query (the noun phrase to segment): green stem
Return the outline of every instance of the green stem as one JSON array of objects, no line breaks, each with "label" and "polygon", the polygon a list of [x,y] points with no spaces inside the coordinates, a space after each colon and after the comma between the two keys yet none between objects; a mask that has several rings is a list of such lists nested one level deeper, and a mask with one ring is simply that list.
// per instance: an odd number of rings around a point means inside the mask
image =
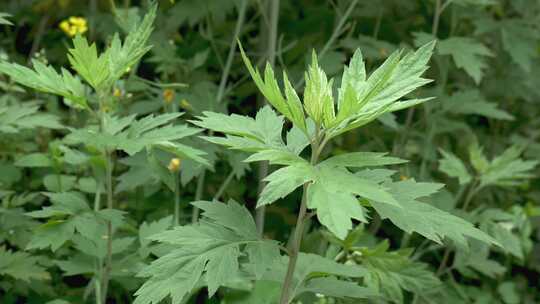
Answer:
[{"label": "green stem", "polygon": [[234,172],[232,169],[231,171],[220,187],[216,193],[213,198],[213,201],[219,201],[219,200],[226,189],[232,180],[234,176]]},{"label": "green stem", "polygon": [[[266,58],[273,69],[274,68],[276,56],[277,36],[277,32],[279,17],[280,0],[268,0],[266,3],[270,14],[269,19],[269,23],[264,23],[261,27],[264,33],[264,29],[268,26],[268,39],[262,46],[268,50]],[[266,210],[266,206],[261,206],[255,210],[255,220],[258,233],[262,236],[264,230]],[[259,171],[258,195],[261,193],[265,185],[264,178],[268,175],[269,169],[269,163],[265,161],[260,164]],[[265,16],[264,11],[262,15]],[[265,104],[264,100],[262,104]]]},{"label": "green stem", "polygon": [[174,221],[176,226],[179,226],[180,222],[180,182],[178,177],[179,173],[177,172],[172,172],[175,189],[174,190]]},{"label": "green stem", "polygon": [[[478,186],[478,182],[476,178],[472,181],[472,182],[468,193],[461,208],[463,211],[467,211],[468,208],[472,199],[478,192],[481,188],[482,187]],[[442,260],[436,273],[437,276],[441,276],[444,272],[448,261],[451,250],[448,246],[444,252]]]},{"label": "green stem", "polygon": [[[101,282],[99,278],[100,277],[103,270],[101,264],[100,259],[96,257],[95,262],[95,273],[99,275],[94,278],[95,292],[95,303],[98,304],[102,304],[101,286]],[[96,190],[94,201],[94,212],[98,212],[100,208],[101,194],[101,187],[98,183],[98,187],[97,185]]]},{"label": "green stem", "polygon": [[[291,287],[295,270],[300,250],[304,229],[304,225],[307,215],[307,191],[309,186],[309,182],[303,185],[303,190],[301,203],[296,225],[293,232],[293,239],[290,245],[289,253],[289,261],[285,278],[281,289],[280,304],[289,304],[292,300]],[[317,163],[320,151],[322,151],[318,134],[317,133],[311,147],[312,152],[310,164],[314,165]]]},{"label": "green stem", "polygon": [[[202,198],[204,187],[206,174],[206,170],[203,170],[199,176],[197,180],[197,184],[195,196],[195,201],[200,201]],[[197,207],[193,207],[192,212],[192,223],[194,223],[198,221],[200,211]]]},{"label": "green stem", "polygon": [[[233,61],[236,50],[237,41],[244,23],[247,7],[247,0],[243,0],[240,7],[239,12],[238,19],[235,27],[235,31],[231,42],[227,59],[221,78],[218,90],[216,97],[216,103],[219,104],[223,99],[226,86],[230,71]],[[196,193],[195,200],[198,201],[202,199],[204,185],[206,174],[206,170],[204,170],[199,177],[198,180]],[[199,212],[198,208],[194,207],[192,213],[192,222],[196,222],[199,216]],[[210,136],[213,135],[213,131],[209,131]]]},{"label": "green stem", "polygon": [[[102,302],[105,303],[106,301],[108,288],[112,266],[112,242],[113,236],[112,225],[111,221],[107,221],[107,248],[105,264],[102,280]],[[108,151],[106,153],[106,181],[107,203],[107,208],[112,210],[114,208],[113,203],[113,185],[112,174],[114,165],[112,159],[112,153]]]},{"label": "green stem", "polygon": [[[335,40],[338,38],[342,31],[342,29],[356,5],[358,4],[359,0],[354,0],[350,2],[350,3],[345,12],[341,17],[337,25],[334,29],[330,38],[325,44],[319,53],[318,59],[321,61],[325,54],[329,51],[330,47],[334,45]],[[297,88],[303,85],[305,80],[306,79],[302,78],[293,86]]]},{"label": "green stem", "polygon": [[[408,139],[409,133],[409,128],[412,122],[414,115],[415,107],[411,107],[407,112],[406,119],[403,128],[402,139],[396,141],[397,145],[393,149],[395,155],[398,156],[403,152],[403,148],[406,144]],[[433,20],[432,25],[432,35],[436,38],[438,33],[440,21],[440,17],[443,11],[452,0],[447,0],[445,4],[441,6],[441,0],[436,0],[435,4]],[[425,109],[425,103],[424,106]]]}]

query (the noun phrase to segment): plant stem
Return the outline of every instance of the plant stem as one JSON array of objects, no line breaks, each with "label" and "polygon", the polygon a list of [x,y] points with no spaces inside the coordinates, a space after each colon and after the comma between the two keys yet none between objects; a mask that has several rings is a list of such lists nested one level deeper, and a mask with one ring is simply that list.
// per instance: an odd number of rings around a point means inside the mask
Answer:
[{"label": "plant stem", "polygon": [[[280,0],[267,0],[267,8],[270,14],[269,23],[263,23],[261,27],[263,30],[263,34],[266,26],[268,27],[268,40],[263,44],[263,48],[267,48],[267,60],[273,69],[274,68],[276,56],[277,34],[279,15]],[[255,210],[255,220],[258,233],[262,236],[264,230],[266,206],[261,206]],[[265,161],[260,164],[258,177],[259,179],[258,190],[258,194],[261,193],[265,185],[264,178],[268,175],[269,165],[267,161]],[[261,98],[262,102],[261,106],[265,104],[264,99]],[[264,11],[262,15],[264,16]]]},{"label": "plant stem", "polygon": [[31,49],[28,56],[27,62],[30,63],[34,55],[38,50],[40,45],[47,26],[50,16],[49,14],[46,14],[42,16],[38,25],[34,39],[32,43]]},{"label": "plant stem", "polygon": [[[309,182],[303,185],[303,190],[300,208],[296,225],[294,229],[293,236],[289,251],[290,252],[289,261],[285,278],[282,287],[280,299],[280,304],[289,304],[291,300],[291,286],[295,269],[299,254],[302,239],[304,230],[304,224],[306,219],[307,207],[307,191],[309,186]],[[317,133],[311,147],[312,151],[310,164],[314,165],[317,163],[320,151],[322,150],[320,143],[320,139]]]},{"label": "plant stem", "polygon": [[[108,287],[110,279],[110,275],[112,267],[112,242],[113,236],[112,225],[111,221],[107,221],[107,248],[105,264],[102,280],[102,302],[105,303],[106,302]],[[108,151],[106,153],[106,181],[107,203],[107,208],[112,210],[114,206],[113,205],[113,185],[112,174],[114,165],[112,159],[112,153]]]},{"label": "plant stem", "polygon": [[[230,45],[227,59],[221,78],[218,90],[216,97],[216,103],[220,104],[224,96],[225,89],[232,64],[234,57],[236,49],[237,41],[244,23],[247,7],[247,0],[243,0],[240,7],[238,15],[238,19],[235,27],[235,31]],[[203,191],[206,174],[206,170],[204,170],[199,176],[197,183],[197,187],[195,199],[197,201],[201,200],[202,198]],[[199,216],[199,212],[198,208],[194,207],[192,213],[192,222],[196,222]],[[214,134],[211,130],[210,135]]]},{"label": "plant stem", "polygon": [[[406,145],[409,134],[409,128],[412,122],[414,115],[415,107],[411,107],[407,112],[406,118],[403,129],[403,135],[401,140],[395,142],[399,144],[395,146],[393,150],[395,155],[399,156],[403,149],[399,149]],[[440,21],[440,17],[443,11],[452,0],[447,0],[445,4],[441,6],[441,0],[435,0],[435,4],[433,20],[432,25],[432,35],[436,38],[438,33]],[[424,107],[425,110],[425,104]]]},{"label": "plant stem", "polygon": [[238,18],[235,28],[234,34],[229,49],[229,51],[225,66],[222,75],[219,86],[218,91],[216,98],[216,103],[221,103],[224,96],[225,89],[230,71],[236,51],[237,41],[244,23],[247,7],[247,0],[243,0],[240,7]]},{"label": "plant stem", "polygon": [[[202,196],[204,188],[206,174],[206,170],[203,170],[199,176],[197,180],[197,184],[195,196],[195,201],[200,201],[202,198]],[[198,221],[200,211],[197,207],[193,207],[192,212],[192,223],[194,223]]]},{"label": "plant stem", "polygon": [[[95,284],[95,303],[98,304],[102,304],[101,286],[101,282],[99,278],[101,276],[102,270],[102,266],[99,258],[95,258],[95,270],[96,274],[100,274],[99,277],[95,277],[94,286]],[[94,201],[94,212],[98,212],[100,208],[101,194],[101,187],[98,183],[98,187],[97,185],[96,190]]]},{"label": "plant stem", "polygon": [[177,172],[172,172],[175,189],[174,190],[174,222],[176,226],[179,226],[180,222],[180,182],[178,177],[179,173]]},{"label": "plant stem", "polygon": [[221,197],[223,193],[228,186],[232,180],[234,176],[234,172],[232,169],[231,171],[220,187],[216,193],[213,198],[213,201],[218,201]]},{"label": "plant stem", "polygon": [[[467,209],[473,197],[477,194],[480,189],[478,185],[477,179],[475,178],[472,182],[468,193],[461,208],[463,211],[467,211]],[[448,246],[444,252],[442,260],[436,273],[436,276],[439,276],[443,274],[447,264],[451,250]]]},{"label": "plant stem", "polygon": [[441,12],[442,14],[441,5],[441,0],[435,0],[435,9],[433,18],[432,29],[432,35],[436,36],[439,28],[440,18]]},{"label": "plant stem", "polygon": [[[322,59],[326,53],[334,43],[341,33],[343,27],[345,23],[348,19],[353,10],[359,1],[358,0],[354,0],[350,2],[350,3],[345,12],[341,17],[330,38],[325,44],[319,53],[318,59],[322,61]],[[293,87],[298,88],[304,84],[305,79],[301,78]]]}]

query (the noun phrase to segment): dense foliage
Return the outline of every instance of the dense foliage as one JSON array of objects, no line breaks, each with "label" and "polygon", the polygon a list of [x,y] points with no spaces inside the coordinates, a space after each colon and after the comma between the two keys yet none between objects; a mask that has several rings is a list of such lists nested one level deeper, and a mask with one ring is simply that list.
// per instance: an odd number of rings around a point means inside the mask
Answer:
[{"label": "dense foliage", "polygon": [[538,163],[540,152],[540,0],[295,0],[184,0],[142,1],[4,0],[0,5],[0,303],[138,303],[338,304],[355,303],[540,303],[540,187]]}]

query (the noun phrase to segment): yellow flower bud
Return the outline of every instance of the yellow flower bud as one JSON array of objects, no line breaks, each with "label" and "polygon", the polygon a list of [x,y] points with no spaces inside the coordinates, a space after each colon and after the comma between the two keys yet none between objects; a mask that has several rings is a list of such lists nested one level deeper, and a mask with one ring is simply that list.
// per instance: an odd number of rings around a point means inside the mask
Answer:
[{"label": "yellow flower bud", "polygon": [[172,158],[169,163],[168,167],[167,167],[169,171],[175,173],[180,171],[181,164],[181,160],[178,158]]},{"label": "yellow flower bud", "polygon": [[175,96],[175,92],[173,90],[169,89],[165,89],[163,92],[163,97],[166,104],[170,104],[173,100]]},{"label": "yellow flower bud", "polygon": [[116,88],[114,88],[113,92],[113,96],[117,97],[121,97],[122,95],[122,91],[120,89]]},{"label": "yellow flower bud", "polygon": [[180,102],[180,106],[185,109],[187,109],[191,108],[191,104],[185,99],[182,99]]}]

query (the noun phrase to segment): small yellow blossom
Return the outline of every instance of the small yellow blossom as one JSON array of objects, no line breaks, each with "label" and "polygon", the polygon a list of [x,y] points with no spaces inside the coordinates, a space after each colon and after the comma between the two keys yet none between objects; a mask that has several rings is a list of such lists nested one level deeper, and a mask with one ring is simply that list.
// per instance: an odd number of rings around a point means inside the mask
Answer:
[{"label": "small yellow blossom", "polygon": [[180,102],[180,106],[185,109],[187,109],[191,108],[191,104],[185,99],[182,99]]},{"label": "small yellow blossom", "polygon": [[175,96],[175,92],[173,90],[169,89],[165,89],[163,92],[163,97],[165,101],[166,104],[170,104],[173,100]]},{"label": "small yellow blossom", "polygon": [[67,19],[60,22],[59,27],[64,33],[70,37],[72,37],[76,35],[77,34],[83,34],[88,31],[87,22],[85,18],[72,16]]},{"label": "small yellow blossom", "polygon": [[168,167],[167,167],[169,171],[175,173],[179,171],[181,166],[181,160],[178,158],[172,158],[169,163]]},{"label": "small yellow blossom", "polygon": [[409,177],[405,175],[401,175],[400,178],[400,180],[404,181],[409,179]]},{"label": "small yellow blossom", "polygon": [[121,97],[123,95],[121,90],[118,88],[114,88],[113,92],[113,96],[117,97]]}]

